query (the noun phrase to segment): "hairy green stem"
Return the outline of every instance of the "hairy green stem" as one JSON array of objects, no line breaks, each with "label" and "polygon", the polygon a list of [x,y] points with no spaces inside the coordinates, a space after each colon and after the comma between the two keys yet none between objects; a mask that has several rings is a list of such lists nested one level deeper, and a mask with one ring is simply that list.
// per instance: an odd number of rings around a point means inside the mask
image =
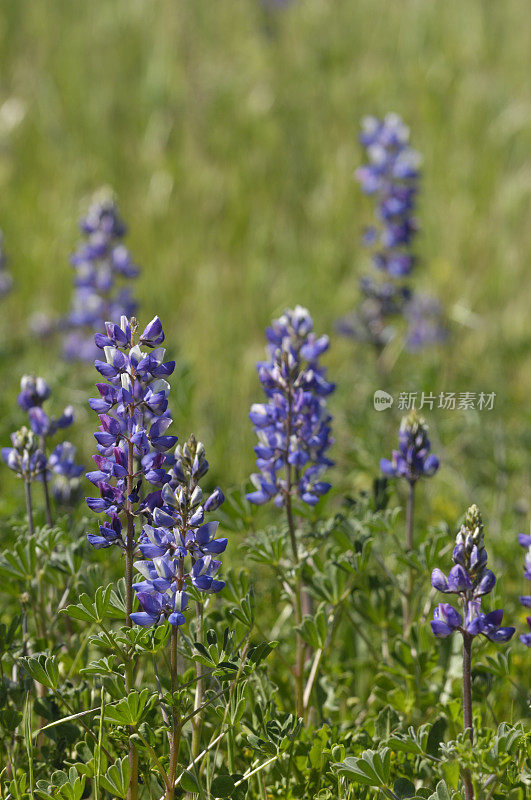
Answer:
[{"label": "hairy green stem", "polygon": [[170,666],[171,682],[172,704],[172,727],[168,773],[168,787],[166,793],[166,800],[173,800],[178,759],[180,743],[181,725],[180,714],[175,702],[174,694],[177,689],[178,649],[178,634],[179,630],[177,626],[172,626],[170,645]]},{"label": "hairy green stem", "polygon": [[[50,498],[48,481],[47,476],[47,469],[45,468],[42,472],[42,476],[43,488],[45,504],[45,514],[46,522],[49,527],[53,527],[53,520],[51,510],[51,505]],[[40,437],[40,446],[46,458],[45,441],[44,437]]]},{"label": "hairy green stem", "polygon": [[[473,745],[474,740],[472,707],[471,674],[471,656],[473,636],[463,630],[463,712],[464,730],[468,733],[471,745]],[[467,768],[463,770],[463,777],[465,793],[465,800],[474,800],[474,792],[470,772]]]},{"label": "hairy green stem", "polygon": [[[408,553],[412,553],[414,545],[414,513],[415,485],[415,481],[409,481],[406,509],[406,549]],[[403,601],[403,627],[405,636],[409,635],[412,619],[412,612],[411,608],[414,590],[414,578],[413,569],[410,564],[408,567],[407,586]]]},{"label": "hairy green stem", "polygon": [[[193,718],[192,723],[192,758],[196,757],[200,751],[201,739],[201,727],[202,719],[201,714],[197,713]],[[203,701],[203,685],[201,665],[196,661],[195,667],[197,679],[194,702],[194,712],[201,708]],[[203,605],[199,600],[196,604],[196,634],[198,643],[203,644],[204,637],[203,632]]]},{"label": "hairy green stem", "polygon": [[[126,505],[127,526],[125,556],[126,562],[125,577],[126,599],[126,626],[132,627],[131,617],[133,600],[133,569],[134,547],[134,519],[132,503],[128,498]],[[137,800],[138,794],[138,755],[137,750],[131,738],[134,729],[129,728],[129,747],[130,783],[126,800]],[[128,441],[127,494],[129,498],[133,490],[134,460],[133,443]],[[125,662],[126,691],[128,695],[134,687],[134,664],[133,659],[130,654]]]},{"label": "hairy green stem", "polygon": [[34,534],[33,511],[32,507],[31,488],[31,482],[28,476],[24,479],[25,491],[26,509],[27,515],[28,527],[30,536]]},{"label": "hairy green stem", "polygon": [[[299,561],[294,520],[293,516],[290,491],[288,491],[286,498],[286,508],[289,532],[292,550],[293,561],[296,572],[296,577],[294,601],[294,605],[295,621],[297,626],[301,625],[303,616],[302,605],[302,579]],[[301,635],[297,630],[296,639],[296,661],[294,670],[295,686],[295,699],[296,713],[299,717],[303,716],[304,710],[304,680],[305,644]]]},{"label": "hairy green stem", "polygon": [[408,551],[413,550],[414,542],[414,504],[415,482],[410,480],[406,508],[406,546]]},{"label": "hairy green stem", "polygon": [[[294,602],[295,621],[297,626],[302,625],[303,613],[302,597],[303,591],[301,570],[300,568],[295,525],[292,506],[292,482],[293,478],[291,465],[288,460],[289,444],[292,433],[292,388],[290,384],[288,395],[288,405],[286,439],[287,437],[286,466],[286,481],[287,485],[285,496],[287,521],[292,551],[293,563],[296,572]],[[302,717],[304,712],[304,676],[305,654],[305,642],[297,630],[296,639],[296,659],[294,671],[295,687],[295,706],[297,716]]]}]

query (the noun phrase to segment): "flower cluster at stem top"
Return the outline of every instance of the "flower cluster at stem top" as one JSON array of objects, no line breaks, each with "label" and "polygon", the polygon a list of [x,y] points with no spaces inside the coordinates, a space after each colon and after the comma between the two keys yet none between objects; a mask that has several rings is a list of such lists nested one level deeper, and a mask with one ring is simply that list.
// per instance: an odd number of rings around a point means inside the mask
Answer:
[{"label": "flower cluster at stem top", "polygon": [[122,242],[127,229],[119,215],[115,199],[105,190],[91,205],[86,216],[81,221],[80,226],[86,240],[72,256],[71,261],[75,274],[71,309],[63,324],[70,331],[65,341],[64,352],[67,359],[91,361],[97,356],[93,339],[94,333],[103,329],[106,320],[119,319],[122,314],[129,317],[135,312],[137,304],[129,288],[120,284],[138,276],[138,269],[133,263],[129,252]]},{"label": "flower cluster at stem top", "polygon": [[511,639],[515,631],[515,627],[501,627],[504,611],[500,609],[484,614],[481,609],[482,598],[491,592],[495,585],[496,579],[492,571],[487,568],[487,554],[484,544],[484,528],[480,512],[476,505],[472,505],[467,511],[464,522],[457,534],[452,557],[454,564],[447,577],[439,568],[434,569],[431,576],[432,587],[443,593],[457,595],[460,600],[463,614],[459,613],[450,603],[441,603],[435,609],[431,625],[433,633],[440,638],[445,638],[456,630],[471,637],[481,634],[495,643],[504,643]]},{"label": "flower cluster at stem top", "polygon": [[258,445],[254,448],[259,472],[252,475],[251,480],[255,489],[246,496],[251,503],[261,505],[273,499],[277,506],[284,506],[287,498],[296,493],[304,503],[313,506],[330,488],[330,484],[321,479],[325,470],[333,464],[327,453],[333,441],[331,437],[331,417],[327,409],[326,398],[335,390],[335,385],[326,380],[326,372],[319,362],[321,355],[329,348],[328,336],[317,337],[313,330],[313,321],[307,309],[297,306],[288,310],[266,330],[268,359],[257,364],[258,375],[266,396],[266,402],[252,405],[249,415],[258,438]]},{"label": "flower cluster at stem top", "polygon": [[431,445],[428,436],[428,427],[425,421],[416,411],[413,411],[401,420],[398,437],[399,441],[398,449],[393,451],[391,459],[381,458],[380,463],[381,470],[387,477],[402,477],[412,484],[423,477],[431,477],[436,473],[439,467],[439,460],[435,455],[430,453]]}]

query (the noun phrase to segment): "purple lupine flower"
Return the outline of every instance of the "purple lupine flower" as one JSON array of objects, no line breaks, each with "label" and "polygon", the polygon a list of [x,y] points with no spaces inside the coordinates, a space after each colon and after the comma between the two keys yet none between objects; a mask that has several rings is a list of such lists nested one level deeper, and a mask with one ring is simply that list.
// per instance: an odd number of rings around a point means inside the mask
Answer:
[{"label": "purple lupine flower", "polygon": [[122,240],[126,232],[126,228],[119,215],[115,200],[106,193],[91,205],[85,218],[81,220],[81,230],[87,239],[70,259],[76,272],[71,309],[63,324],[69,331],[64,348],[65,357],[72,360],[92,361],[98,356],[94,342],[94,334],[104,328],[105,320],[119,319],[121,315],[131,316],[137,308],[129,288],[121,284],[136,277],[139,272]]},{"label": "purple lupine flower", "polygon": [[67,502],[79,486],[79,478],[83,471],[83,466],[74,464],[75,449],[71,443],[66,441],[59,444],[52,453],[48,454],[49,441],[57,432],[70,426],[74,420],[73,406],[67,406],[59,417],[51,416],[43,408],[43,404],[50,398],[51,390],[44,378],[33,375],[23,375],[20,382],[20,392],[17,399],[18,405],[27,413],[30,426],[33,433],[39,438],[39,446],[45,461],[45,468],[40,479],[46,482],[53,477],[52,490],[58,502]]},{"label": "purple lupine flower", "polygon": [[218,521],[205,521],[205,515],[217,510],[224,500],[221,488],[216,488],[205,501],[199,482],[209,469],[203,444],[191,435],[187,443],[175,450],[175,461],[161,492],[161,504],[152,511],[152,524],[144,525],[138,544],[138,550],[145,560],[135,562],[135,566],[143,579],[133,585],[142,610],[131,615],[132,622],[148,627],[165,619],[172,625],[183,625],[186,620],[183,613],[188,605],[187,587],[192,586],[204,593],[218,593],[225,584],[216,577],[221,563],[217,556],[224,552],[228,539],[217,537]]},{"label": "purple lupine flower", "polygon": [[494,574],[487,567],[487,554],[484,544],[484,529],[481,515],[477,506],[473,505],[467,511],[464,522],[457,534],[453,554],[454,565],[447,576],[438,568],[434,569],[431,576],[432,587],[443,593],[457,595],[461,601],[463,614],[458,613],[449,603],[442,603],[436,607],[431,625],[434,635],[444,639],[456,630],[471,637],[481,634],[495,643],[503,643],[512,638],[516,628],[501,626],[504,610],[497,610],[484,614],[481,609],[482,597],[493,590],[496,580]]},{"label": "purple lupine flower", "polygon": [[397,114],[388,114],[382,119],[370,116],[363,119],[360,141],[366,151],[367,163],[356,170],[355,175],[364,193],[375,199],[375,220],[363,231],[362,243],[371,250],[373,267],[384,277],[379,280],[364,276],[359,283],[363,299],[357,309],[337,322],[336,328],[339,333],[359,341],[371,343],[379,353],[398,333],[391,321],[403,315],[410,324],[405,337],[405,347],[412,350],[444,340],[440,306],[434,298],[416,295],[406,283],[417,260],[412,248],[418,228],[415,209],[420,177],[420,154],[411,147],[409,129]]},{"label": "purple lupine flower", "polygon": [[12,470],[20,477],[28,482],[35,480],[42,481],[44,473],[46,469],[46,459],[42,450],[39,446],[39,441],[34,432],[26,427],[23,427],[11,435],[12,447],[6,447],[2,448],[2,457],[7,466]]},{"label": "purple lupine flower", "polygon": [[252,405],[249,415],[258,438],[258,445],[254,448],[259,472],[250,476],[255,489],[246,495],[249,502],[260,505],[273,499],[277,506],[284,506],[287,496],[297,493],[303,502],[313,507],[330,488],[330,484],[322,480],[323,472],[334,463],[326,456],[331,444],[331,417],[327,410],[326,397],[334,391],[335,385],[326,381],[326,370],[319,365],[319,358],[329,348],[328,336],[317,337],[313,331],[313,322],[308,310],[298,306],[285,312],[266,330],[268,360],[257,364],[257,371],[267,399],[265,403]]},{"label": "purple lupine flower", "polygon": [[399,431],[399,442],[398,449],[393,451],[391,460],[382,458],[380,464],[381,471],[388,477],[403,477],[411,484],[415,483],[419,478],[433,476],[439,468],[439,461],[437,457],[430,453],[431,446],[428,436],[428,428],[423,418],[414,411],[402,419]]},{"label": "purple lupine flower", "polygon": [[[531,535],[519,534],[518,539],[519,544],[526,549],[524,572],[524,575],[527,580],[531,581]],[[522,605],[526,608],[531,608],[531,595],[524,595],[519,598]],[[521,634],[519,638],[527,647],[531,647],[531,632],[530,633]],[[526,621],[531,631],[531,616],[529,616]]]},{"label": "purple lupine flower", "polygon": [[[135,318],[129,319],[123,314],[119,325],[108,321],[105,325],[106,334],[98,333],[94,337],[97,348],[103,352],[104,360],[96,359],[95,366],[107,382],[96,384],[100,397],[89,399],[89,406],[99,413],[100,427],[95,433],[98,453],[93,457],[97,468],[85,475],[98,489],[100,496],[86,498],[87,506],[97,513],[104,513],[111,519],[111,523],[100,526],[100,535],[89,534],[89,543],[98,548],[114,545],[125,546],[120,517],[128,512],[130,516],[142,515],[150,522],[154,509],[162,505],[161,487],[172,479],[166,469],[168,464],[166,453],[177,443],[177,437],[164,434],[173,421],[167,411],[167,399],[170,388],[166,380],[156,377],[161,373],[170,376],[175,368],[175,361],[164,361],[165,351],[162,347],[154,349],[155,342],[150,332],[156,329],[160,332],[156,338],[162,341],[162,327],[158,317],[151,321],[143,332],[138,335],[138,324]],[[142,496],[142,482],[152,485],[155,489]],[[156,403],[151,402],[155,396],[162,398]],[[108,224],[114,224],[109,217]]]},{"label": "purple lupine flower", "polygon": [[11,291],[13,283],[12,276],[6,268],[6,259],[3,247],[3,235],[0,230],[0,297],[3,297]]},{"label": "purple lupine flower", "polygon": [[409,130],[396,114],[388,114],[383,121],[370,116],[363,120],[363,128],[360,139],[366,151],[368,163],[357,170],[355,175],[365,193],[375,197],[377,203],[376,224],[365,231],[364,241],[370,246],[374,245],[373,264],[393,278],[401,278],[410,273],[415,259],[409,249],[418,227],[414,211],[420,173],[420,155],[409,145]]},{"label": "purple lupine flower", "polygon": [[78,497],[80,488],[80,479],[84,471],[84,466],[75,463],[76,453],[76,447],[68,441],[64,441],[56,446],[50,454],[48,458],[48,466],[54,476],[52,487],[52,491],[56,501],[62,505],[70,504],[74,499]]}]

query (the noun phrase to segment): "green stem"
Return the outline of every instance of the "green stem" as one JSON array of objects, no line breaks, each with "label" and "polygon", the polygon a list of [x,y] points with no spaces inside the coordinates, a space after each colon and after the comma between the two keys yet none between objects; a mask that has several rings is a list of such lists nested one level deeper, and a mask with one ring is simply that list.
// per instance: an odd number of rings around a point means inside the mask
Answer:
[{"label": "green stem", "polygon": [[[412,553],[414,546],[414,512],[415,490],[415,482],[410,480],[409,485],[406,508],[406,549],[408,553]],[[406,637],[409,633],[412,621],[411,616],[412,612],[411,610],[414,588],[414,575],[412,566],[408,565],[407,587],[403,602],[403,622],[404,634]]]},{"label": "green stem", "polygon": [[414,504],[415,482],[410,480],[406,509],[406,546],[408,551],[413,550],[414,542]]},{"label": "green stem", "polygon": [[[47,472],[46,467],[42,473],[44,497],[45,501],[45,514],[46,522],[49,527],[53,527],[53,520],[51,510],[51,506],[48,482],[47,476]],[[45,443],[44,437],[41,437],[40,441],[40,445],[42,450],[46,458]]]},{"label": "green stem", "polygon": [[29,478],[25,478],[24,482],[25,488],[25,492],[26,508],[29,534],[31,537],[34,533],[33,512],[32,508],[31,487],[31,482]]},{"label": "green stem", "polygon": [[[126,565],[125,575],[126,597],[126,626],[132,627],[131,617],[133,600],[133,590],[132,586],[133,580],[134,528],[134,518],[132,504],[128,498],[126,505],[127,530],[125,551]],[[131,738],[134,731],[130,726],[129,731],[129,749],[130,783],[126,800],[137,800],[138,794],[138,755],[137,750]],[[127,492],[129,498],[133,489],[134,459],[133,444],[129,440],[128,445],[128,459]],[[126,691],[128,695],[132,691],[134,683],[134,666],[133,657],[129,655],[125,664]]]},{"label": "green stem", "polygon": [[234,774],[236,770],[235,769],[235,750],[234,733],[234,729],[232,728],[228,731],[227,738],[227,755],[228,767],[229,773]]},{"label": "green stem", "polygon": [[[472,706],[471,675],[471,654],[473,637],[465,631],[463,631],[463,718],[465,732],[468,732],[471,745],[473,745],[474,740]],[[474,792],[470,772],[467,768],[463,770],[463,777],[465,793],[465,800],[474,800]]]},{"label": "green stem", "polygon": [[[201,739],[201,726],[202,718],[201,714],[197,714],[193,717],[192,724],[192,758],[196,757],[200,751]],[[202,706],[203,700],[203,685],[201,665],[197,661],[195,667],[197,679],[194,702],[194,711],[197,711]],[[203,604],[200,602],[196,602],[196,631],[197,641],[202,645],[204,640],[203,621]]]},{"label": "green stem", "polygon": [[[297,626],[301,625],[303,616],[302,607],[302,579],[299,561],[294,520],[293,517],[290,488],[289,487],[286,497],[286,508],[289,532],[292,549],[293,561],[296,572],[296,576],[294,600],[294,605],[295,621]],[[294,670],[295,686],[295,698],[296,712],[299,717],[303,716],[304,708],[303,695],[304,697],[304,680],[305,644],[303,639],[299,632],[297,632],[296,639],[296,661]],[[291,483],[290,478],[290,470],[288,466],[288,488]]]},{"label": "green stem", "polygon": [[[292,389],[290,384],[288,396],[288,410],[286,422],[287,428],[286,432],[287,448],[285,456],[286,464],[286,479],[287,485],[285,494],[287,521],[292,551],[293,563],[296,573],[294,599],[294,610],[296,626],[301,626],[303,617],[302,596],[302,577],[300,568],[296,533],[292,505],[292,467],[288,460],[289,444],[292,433]],[[304,708],[303,698],[304,692],[305,643],[298,631],[296,637],[296,661],[294,670],[295,686],[295,703],[297,716],[303,716]]]},{"label": "green stem", "polygon": [[174,794],[174,789],[180,744],[181,726],[180,714],[176,704],[174,693],[177,691],[178,650],[178,634],[179,630],[177,626],[172,626],[170,645],[170,666],[171,682],[172,704],[172,727],[169,764],[168,771],[168,787],[166,793],[166,800],[173,800]]},{"label": "green stem", "polygon": [[162,765],[154,749],[144,737],[137,731],[137,735],[140,739],[150,754],[157,769],[167,790],[171,787],[169,781],[166,771]]}]

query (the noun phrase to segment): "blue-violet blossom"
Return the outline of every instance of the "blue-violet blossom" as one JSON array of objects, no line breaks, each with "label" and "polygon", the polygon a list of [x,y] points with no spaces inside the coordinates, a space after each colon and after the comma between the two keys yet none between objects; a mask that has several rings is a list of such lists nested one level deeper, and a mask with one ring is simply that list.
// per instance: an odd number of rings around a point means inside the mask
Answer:
[{"label": "blue-violet blossom", "polygon": [[405,335],[406,348],[413,350],[445,339],[440,306],[435,299],[425,296],[416,296],[405,282],[417,261],[413,251],[413,242],[418,229],[415,208],[419,187],[421,157],[411,146],[409,129],[397,114],[387,114],[382,120],[370,115],[363,119],[360,141],[366,151],[367,163],[357,169],[355,175],[364,193],[375,199],[375,223],[365,228],[362,241],[365,246],[371,249],[373,266],[385,276],[384,280],[376,281],[369,277],[363,277],[359,283],[363,298],[357,310],[337,322],[338,333],[365,342],[370,342],[379,352],[395,337],[396,332],[391,320],[402,314],[408,322],[408,329]]},{"label": "blue-violet blossom", "polygon": [[44,467],[40,479],[48,481],[53,477],[52,490],[58,502],[68,502],[75,490],[79,485],[79,479],[84,470],[82,465],[75,464],[76,449],[69,441],[58,443],[52,451],[48,452],[49,442],[58,432],[70,426],[74,420],[74,411],[71,405],[67,406],[59,417],[50,416],[43,408],[43,404],[51,396],[51,390],[45,379],[30,374],[22,376],[20,383],[20,392],[17,399],[18,405],[27,413],[30,427],[32,431],[39,440],[39,448],[44,460]]},{"label": "blue-violet blossom", "polygon": [[66,339],[64,352],[67,359],[91,361],[98,356],[93,339],[94,333],[103,329],[106,320],[117,320],[121,315],[132,316],[137,306],[129,288],[122,283],[138,276],[138,269],[134,264],[128,250],[121,242],[127,230],[119,215],[115,200],[105,191],[90,207],[86,216],[81,221],[81,230],[87,239],[70,259],[75,270],[74,287],[71,309],[63,325],[71,332]]},{"label": "blue-violet blossom", "polygon": [[503,613],[501,609],[483,613],[481,609],[482,598],[491,592],[495,585],[496,579],[492,571],[487,568],[487,554],[484,544],[484,530],[481,515],[477,506],[473,504],[467,511],[464,522],[457,534],[452,557],[454,564],[447,577],[439,568],[434,569],[431,576],[432,586],[443,594],[456,594],[461,602],[462,614],[457,611],[449,603],[441,603],[435,609],[431,627],[435,637],[445,638],[458,629],[464,636],[474,637],[481,634],[495,643],[503,643],[509,641],[515,632],[515,627],[501,627]]},{"label": "blue-violet blossom", "polygon": [[[519,534],[518,537],[519,544],[526,549],[524,572],[524,575],[527,580],[531,581],[531,535]],[[520,596],[520,603],[526,608],[531,608],[531,595]],[[531,632],[520,635],[520,639],[527,647],[531,647]],[[531,631],[531,615],[526,620]]]},{"label": "blue-violet blossom", "polygon": [[218,557],[227,547],[227,538],[216,538],[218,521],[205,521],[205,516],[217,510],[225,499],[219,487],[204,501],[200,483],[209,468],[203,444],[192,435],[183,447],[177,446],[175,462],[170,472],[170,481],[164,485],[162,492],[163,505],[154,509],[152,525],[145,525],[139,539],[138,548],[144,559],[134,563],[143,580],[133,584],[142,610],[131,614],[131,621],[142,626],[149,626],[167,619],[172,626],[185,624],[185,613],[189,600],[186,589],[190,586],[206,594],[219,592],[225,584],[216,577],[221,563]]},{"label": "blue-violet blossom", "polygon": [[313,330],[313,321],[307,309],[298,306],[288,310],[266,330],[268,360],[257,363],[258,375],[267,398],[266,402],[252,405],[249,415],[258,438],[258,444],[255,448],[257,466],[260,472],[252,475],[251,480],[256,489],[246,496],[251,503],[261,505],[272,499],[279,508],[284,505],[287,497],[297,493],[303,502],[313,507],[330,488],[330,484],[321,479],[324,471],[334,463],[326,456],[331,443],[331,417],[327,409],[326,398],[335,390],[335,385],[326,380],[326,371],[319,363],[320,356],[329,348],[328,336],[317,337]]},{"label": "blue-violet blossom", "polygon": [[399,430],[399,440],[398,449],[393,451],[391,460],[382,458],[380,464],[381,471],[388,477],[404,477],[411,485],[423,477],[431,477],[436,473],[439,467],[439,461],[437,457],[430,453],[431,446],[428,436],[428,427],[425,421],[415,410],[403,418]]},{"label": "blue-violet blossom", "polygon": [[[93,457],[97,468],[85,476],[99,489],[100,497],[87,497],[87,506],[97,513],[104,512],[110,521],[100,526],[100,535],[88,534],[88,540],[96,548],[104,548],[115,544],[123,548],[135,546],[134,537],[128,544],[122,532],[121,516],[126,513],[132,520],[141,515],[150,521],[154,508],[162,505],[162,486],[171,480],[166,469],[166,453],[177,443],[177,437],[165,434],[172,421],[167,412],[170,387],[166,379],[175,369],[175,361],[164,362],[165,349],[158,346],[165,340],[160,318],[155,317],[138,337],[138,324],[135,318],[129,319],[123,314],[119,325],[109,321],[105,324],[106,334],[98,333],[94,336],[96,345],[103,353],[105,360],[96,359],[95,366],[106,382],[96,384],[100,397],[89,399],[89,406],[99,414],[100,425],[95,435],[98,453]],[[142,488],[144,481],[155,488],[143,496]]]}]

